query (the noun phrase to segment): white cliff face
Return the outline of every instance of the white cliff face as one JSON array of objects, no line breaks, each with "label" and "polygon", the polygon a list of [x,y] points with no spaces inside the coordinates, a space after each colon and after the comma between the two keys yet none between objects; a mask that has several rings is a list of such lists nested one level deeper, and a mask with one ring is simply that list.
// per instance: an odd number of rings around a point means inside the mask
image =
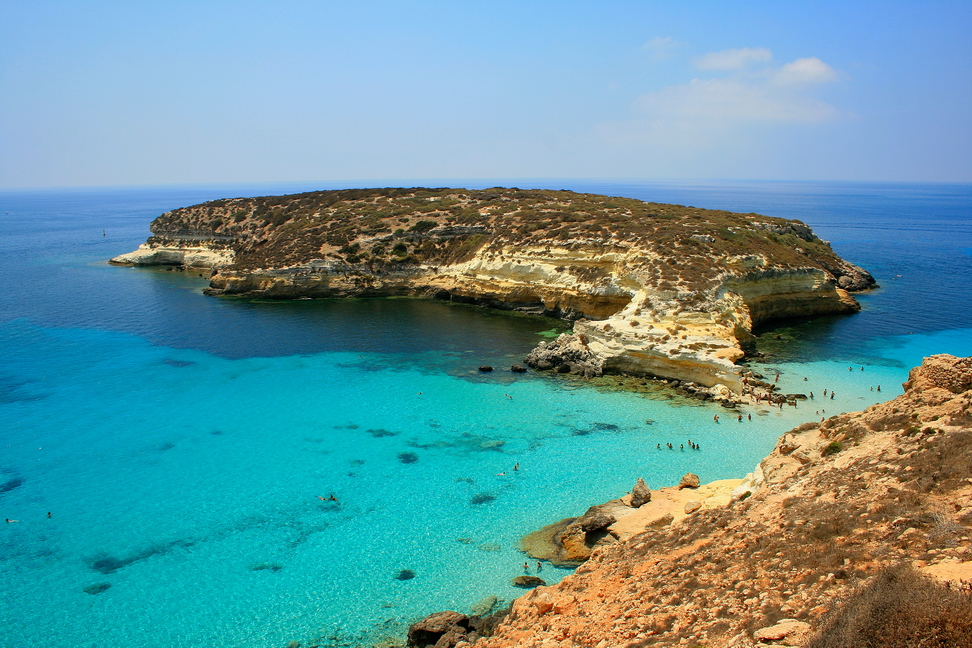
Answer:
[{"label": "white cliff face", "polygon": [[[458,274],[471,290],[511,293],[531,289],[539,295],[554,293],[544,301],[550,307],[561,304],[567,295],[609,295],[623,307],[601,319],[576,321],[573,332],[583,338],[589,351],[602,360],[601,369],[607,373],[644,374],[698,383],[710,387],[721,383],[736,392],[742,391],[741,370],[735,363],[745,355],[741,345],[749,340],[754,322],[792,313],[806,315],[852,309],[845,292],[828,283],[825,273],[816,269],[775,270],[751,268],[742,280],[731,275],[705,295],[653,290],[637,284],[645,260],[634,255],[607,254],[600,256],[548,248],[542,256],[535,251],[506,250],[499,261],[478,259],[465,263]],[[556,264],[576,264],[580,259],[600,276],[583,279],[558,272]]]},{"label": "white cliff face", "polygon": [[745,356],[742,345],[750,339],[754,323],[775,317],[851,311],[856,305],[846,292],[832,285],[823,271],[812,268],[785,269],[766,268],[765,258],[753,257],[741,261],[746,271],[742,277],[727,274],[722,282],[703,293],[687,290],[658,290],[645,285],[652,258],[641,251],[514,246],[481,251],[466,261],[446,266],[414,265],[391,271],[370,273],[330,261],[241,273],[226,269],[233,261],[232,250],[192,246],[141,246],[137,251],[114,258],[111,262],[135,265],[174,265],[217,269],[212,284],[230,293],[257,293],[270,297],[325,296],[356,294],[416,294],[440,289],[455,299],[467,299],[530,311],[580,317],[574,329],[599,363],[600,371],[655,376],[692,382],[709,387],[721,384],[738,393],[743,390],[741,368],[734,364]]},{"label": "white cliff face", "polygon": [[143,244],[135,251],[111,258],[110,263],[121,265],[143,266],[166,265],[184,266],[188,268],[217,268],[232,264],[236,257],[231,249],[214,249],[202,246],[168,246]]}]

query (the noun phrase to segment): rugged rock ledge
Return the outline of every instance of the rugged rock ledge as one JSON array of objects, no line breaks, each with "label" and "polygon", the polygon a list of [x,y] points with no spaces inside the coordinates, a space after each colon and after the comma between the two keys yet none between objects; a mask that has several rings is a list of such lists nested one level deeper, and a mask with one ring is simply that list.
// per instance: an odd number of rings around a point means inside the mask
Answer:
[{"label": "rugged rock ledge", "polygon": [[[822,422],[805,424],[782,436],[771,454],[730,494],[725,505],[692,507],[681,519],[658,524],[650,514],[642,527],[610,544],[594,547],[590,558],[558,585],[538,588],[518,599],[490,637],[434,644],[439,647],[509,648],[691,646],[746,648],[771,645],[821,648],[869,646],[972,646],[972,359],[941,355],[928,358],[910,374],[903,396],[858,413],[835,416]],[[585,518],[609,513],[603,506]]]},{"label": "rugged rock ledge", "polygon": [[751,214],[742,214],[563,191],[494,188],[480,191],[457,189],[372,189],[316,192],[286,196],[214,201],[165,213],[152,222],[153,236],[137,251],[111,259],[114,264],[167,265],[214,269],[208,294],[272,298],[419,295],[578,320],[574,329],[596,361],[583,371],[636,373],[741,389],[740,369],[734,364],[744,356],[756,324],[775,318],[854,312],[860,307],[847,292],[872,288],[875,280],[865,271],[842,260],[802,222]]}]

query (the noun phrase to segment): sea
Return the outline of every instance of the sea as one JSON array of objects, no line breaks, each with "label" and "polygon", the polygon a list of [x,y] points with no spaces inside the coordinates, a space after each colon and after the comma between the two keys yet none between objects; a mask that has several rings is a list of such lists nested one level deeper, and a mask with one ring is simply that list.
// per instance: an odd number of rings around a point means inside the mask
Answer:
[{"label": "sea", "polygon": [[0,646],[21,648],[357,647],[395,644],[413,621],[440,610],[480,611],[503,606],[524,593],[510,582],[525,572],[554,584],[572,571],[529,560],[517,547],[522,535],[628,492],[639,476],[653,489],[674,484],[688,471],[705,481],[744,477],[772,449],[778,436],[800,423],[869,406],[900,394],[910,368],[930,354],[972,355],[972,184],[761,182],[524,181],[412,181],[408,185],[564,189],[803,220],[846,259],[871,271],[880,287],[859,296],[860,314],[773,323],[757,331],[762,358],[751,367],[779,379],[784,392],[815,392],[816,398],[785,409],[747,408],[744,421],[660,387],[634,394],[612,383],[508,371],[535,345],[570,328],[557,320],[419,299],[267,300],[204,297],[206,276],[162,269],[109,266],[108,259],[144,243],[151,220],[167,210],[218,198],[286,193],[351,186],[325,183],[0,191],[0,460],[0,568]]}]

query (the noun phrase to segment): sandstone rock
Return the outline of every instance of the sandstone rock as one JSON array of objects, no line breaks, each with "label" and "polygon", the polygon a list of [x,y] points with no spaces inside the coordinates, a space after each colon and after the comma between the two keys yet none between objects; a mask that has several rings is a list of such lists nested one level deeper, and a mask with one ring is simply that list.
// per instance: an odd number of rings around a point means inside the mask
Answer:
[{"label": "sandstone rock", "polygon": [[[408,648],[425,648],[433,646],[440,648],[453,648],[459,641],[463,640],[470,629],[469,616],[453,611],[444,611],[433,614],[410,626],[408,633]],[[445,636],[447,643],[439,643]]]},{"label": "sandstone rock", "polygon": [[700,482],[700,478],[696,475],[692,473],[686,473],[681,479],[678,485],[678,489],[687,488],[698,488]]},{"label": "sandstone rock", "polygon": [[696,500],[691,500],[685,503],[684,510],[685,514],[690,514],[702,508],[702,503]]},{"label": "sandstone rock", "polygon": [[808,633],[810,629],[810,624],[793,619],[782,619],[774,625],[756,631],[753,636],[754,641],[765,643],[777,642],[782,640],[786,640],[786,645],[798,645]]},{"label": "sandstone rock", "polygon": [[589,513],[577,520],[574,524],[586,533],[606,528],[616,521],[615,517],[598,511],[592,514]]},{"label": "sandstone rock", "polygon": [[669,525],[674,521],[674,517],[672,513],[668,513],[663,516],[651,522],[649,525],[652,528],[659,529]]},{"label": "sandstone rock", "polygon": [[634,508],[639,508],[646,503],[651,502],[651,493],[644,481],[641,477],[639,477],[631,492],[631,506]]},{"label": "sandstone rock", "polygon": [[912,369],[909,373],[909,379],[903,386],[906,391],[934,388],[945,389],[954,394],[966,391],[972,387],[972,358],[960,358],[946,354],[940,354],[925,358],[921,365]]},{"label": "sandstone rock", "polygon": [[549,594],[543,593],[538,596],[536,596],[532,599],[532,603],[537,611],[537,613],[541,615],[545,614],[553,608],[553,602]]},{"label": "sandstone rock", "polygon": [[525,588],[529,589],[546,585],[546,582],[542,579],[538,577],[529,575],[521,575],[512,579],[512,584],[517,587]]}]

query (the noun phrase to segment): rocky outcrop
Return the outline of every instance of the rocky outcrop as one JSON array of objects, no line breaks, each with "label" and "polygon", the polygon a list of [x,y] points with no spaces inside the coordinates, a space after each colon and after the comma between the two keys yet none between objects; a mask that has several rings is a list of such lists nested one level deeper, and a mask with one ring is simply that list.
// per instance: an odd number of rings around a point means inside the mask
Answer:
[{"label": "rocky outcrop", "polygon": [[407,638],[407,647],[412,648],[466,648],[483,636],[489,635],[497,624],[504,618],[507,612],[505,610],[497,613],[471,616],[452,611],[446,611],[432,614],[410,626]]},{"label": "rocky outcrop", "polygon": [[649,489],[642,478],[639,477],[631,492],[631,497],[630,504],[632,508],[638,508],[651,501],[651,494]]},{"label": "rocky outcrop", "polygon": [[228,266],[234,262],[235,254],[231,246],[232,239],[227,238],[182,236],[182,237],[153,237],[135,251],[113,257],[109,262],[116,265],[143,266],[174,266],[186,269],[213,269]]},{"label": "rocky outcrop", "polygon": [[[600,506],[617,520],[606,528],[616,541],[595,547],[587,561],[557,585],[540,587],[516,600],[507,619],[490,636],[475,643],[476,648],[536,648],[569,645],[619,647],[704,645],[743,648],[772,645],[843,646],[871,645],[877,637],[895,637],[884,644],[972,646],[972,358],[933,356],[911,372],[904,395],[859,413],[835,416],[821,422],[805,424],[782,436],[773,451],[748,478],[724,485],[730,491],[717,503],[704,499],[708,483],[693,489],[661,489],[653,493],[652,502],[619,516],[625,498]],[[659,524],[657,506],[667,490],[671,495],[693,499],[666,507],[667,524]]]},{"label": "rocky outcrop", "polygon": [[562,191],[493,188],[480,191],[457,189],[381,189],[330,191],[284,196],[215,201],[162,214],[152,224],[153,237],[137,251],[111,261],[136,265],[159,264],[214,268],[207,294],[275,298],[416,295],[572,319],[581,348],[571,341],[538,350],[535,365],[590,376],[602,373],[633,373],[695,382],[708,388],[722,383],[738,393],[742,388],[738,362],[752,341],[752,327],[768,319],[854,312],[859,307],[847,291],[865,289],[875,284],[868,273],[842,260],[802,222]]}]

